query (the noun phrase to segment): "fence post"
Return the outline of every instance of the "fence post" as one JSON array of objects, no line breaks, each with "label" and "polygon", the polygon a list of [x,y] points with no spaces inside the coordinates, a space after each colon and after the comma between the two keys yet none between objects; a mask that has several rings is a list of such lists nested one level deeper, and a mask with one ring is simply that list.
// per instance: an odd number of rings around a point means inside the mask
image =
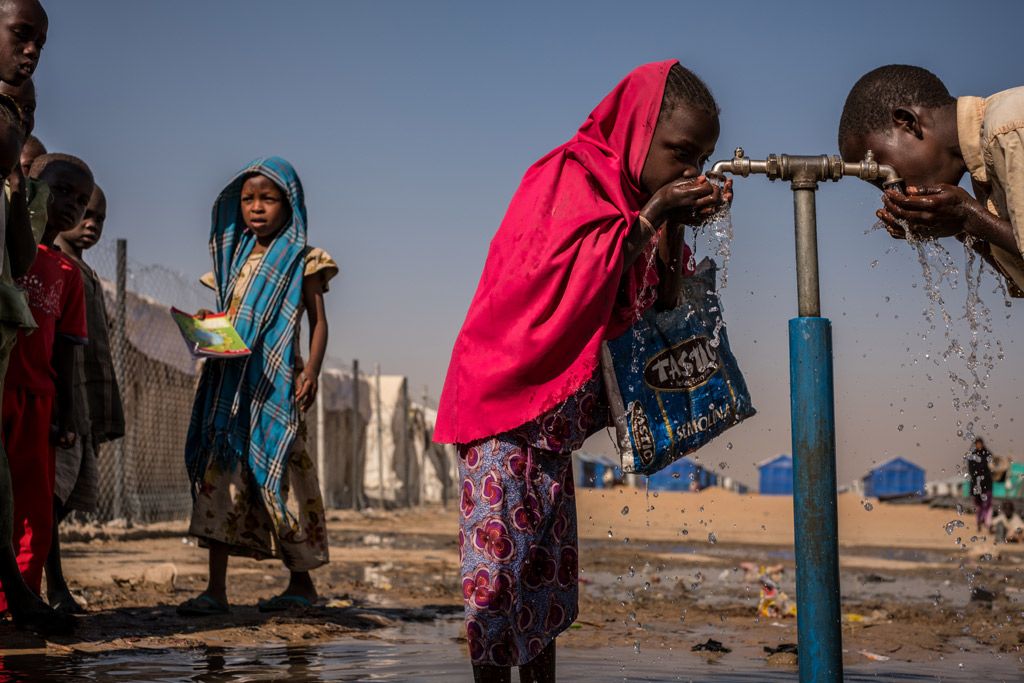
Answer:
[{"label": "fence post", "polygon": [[375,364],[375,386],[376,390],[375,405],[375,414],[377,437],[378,477],[378,487],[379,499],[381,508],[384,508],[384,480],[383,457],[383,432],[382,409],[381,384],[381,374],[380,363]]},{"label": "fence post", "polygon": [[[131,393],[132,389],[126,377],[127,334],[126,329],[127,250],[127,240],[122,238],[116,240],[116,290],[112,353],[115,375],[119,385],[125,393]],[[114,519],[122,517],[130,523],[128,508],[126,501],[126,438],[115,440],[113,445],[114,461],[114,492],[111,515]]]},{"label": "fence post", "polygon": [[[419,499],[420,504],[424,504],[425,472],[428,457],[427,450],[432,447],[432,439],[427,439],[426,443],[421,445],[422,447],[417,449],[419,452],[418,463],[420,476]],[[423,391],[423,398],[422,403],[424,426],[424,437],[428,433],[427,429],[426,418],[428,407],[428,387],[424,384]],[[442,483],[442,505],[446,506],[446,487],[444,478],[439,474],[439,478]]]},{"label": "fence post", "polygon": [[361,440],[360,435],[360,394],[359,361],[354,358],[352,368],[352,383],[353,409],[351,415],[351,427],[350,431],[351,449],[350,471],[351,469],[350,486],[353,510],[359,511],[362,507],[362,482],[360,478],[361,469],[359,465]]},{"label": "fence post", "polygon": [[412,478],[412,459],[409,446],[410,442],[409,433],[411,425],[410,416],[410,408],[408,386],[408,378],[403,380],[401,394],[401,407],[403,419],[403,428],[401,434],[402,442],[397,452],[401,452],[404,460],[405,496],[406,507],[412,507],[413,503]]},{"label": "fence post", "polygon": [[325,410],[322,385],[317,393],[315,404],[316,435],[317,467],[321,497],[325,508],[333,507],[333,501],[329,495],[328,481],[326,467],[326,439]]}]

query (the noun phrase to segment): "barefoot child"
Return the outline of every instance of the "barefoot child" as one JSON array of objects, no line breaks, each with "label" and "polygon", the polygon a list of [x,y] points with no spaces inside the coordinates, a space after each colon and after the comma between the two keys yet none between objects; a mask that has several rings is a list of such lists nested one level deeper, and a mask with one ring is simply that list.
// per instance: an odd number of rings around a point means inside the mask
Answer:
[{"label": "barefoot child", "polygon": [[44,181],[52,189],[47,224],[35,261],[27,274],[17,281],[27,294],[29,306],[38,328],[29,337],[20,331],[11,357],[3,391],[2,434],[9,457],[11,476],[14,487],[14,546],[18,553],[18,563],[27,584],[36,594],[40,591],[43,566],[50,547],[53,526],[54,448],[73,446],[75,435],[70,427],[74,346],[88,343],[82,279],[77,267],[54,246],[56,236],[80,222],[93,190],[94,181],[88,166],[78,158],[61,154],[47,154],[38,158],[32,166],[32,177]]},{"label": "barefoot child", "polygon": [[[316,397],[328,332],[322,297],[338,267],[324,251],[306,246],[307,219],[302,186],[292,166],[282,159],[273,157],[252,162],[223,190],[214,206],[210,244],[215,270],[203,282],[216,290],[219,310],[225,311],[253,353],[245,359],[206,360],[198,388],[186,448],[186,463],[192,483],[194,503],[190,533],[209,549],[209,582],[204,593],[178,606],[179,614],[197,616],[229,612],[226,578],[228,555],[281,559],[290,572],[290,582],[281,595],[259,604],[262,612],[309,606],[318,598],[309,571],[329,561],[324,511],[315,468],[305,448],[302,416]],[[309,359],[304,365],[300,353],[300,319],[305,311],[310,325]]]},{"label": "barefoot child", "polygon": [[[905,194],[890,189],[883,192],[883,208],[876,213],[893,237],[906,238],[904,224],[918,237],[954,237],[965,240],[1005,277],[1011,296],[1024,297],[1024,97],[1024,87],[1013,88],[987,97],[953,97],[939,78],[921,67],[891,64],[866,73],[850,90],[839,125],[839,148],[845,161],[860,161],[869,148],[878,162],[893,166],[908,186]],[[970,173],[975,197],[957,186],[966,171]]]},{"label": "barefoot child", "polygon": [[[454,348],[440,404],[435,441],[458,444],[462,482],[460,547],[468,645],[477,681],[510,681],[511,666],[519,666],[522,680],[555,680],[555,637],[573,623],[578,612],[576,511],[570,454],[587,436],[608,425],[609,416],[598,369],[601,341],[621,335],[655,299],[659,275],[669,282],[680,276],[685,251],[678,226],[699,220],[731,199],[731,183],[717,188],[700,173],[719,136],[718,107],[703,81],[673,60],[645,65],[631,72],[597,107],[570,141],[546,155],[527,171],[492,242],[479,286]],[[649,257],[660,237],[666,247],[654,268]]]},{"label": "barefoot child", "polygon": [[59,449],[56,454],[53,539],[46,565],[48,603],[59,611],[82,614],[83,610],[70,593],[62,569],[58,528],[60,523],[71,511],[95,512],[98,490],[98,472],[97,455],[100,444],[123,437],[125,428],[123,409],[111,357],[108,320],[102,287],[98,275],[83,259],[84,252],[97,244],[101,237],[107,212],[106,196],[96,184],[83,218],[78,225],[58,236],[57,245],[65,255],[75,263],[83,277],[89,345],[75,349],[74,423],[78,438],[71,448]]}]

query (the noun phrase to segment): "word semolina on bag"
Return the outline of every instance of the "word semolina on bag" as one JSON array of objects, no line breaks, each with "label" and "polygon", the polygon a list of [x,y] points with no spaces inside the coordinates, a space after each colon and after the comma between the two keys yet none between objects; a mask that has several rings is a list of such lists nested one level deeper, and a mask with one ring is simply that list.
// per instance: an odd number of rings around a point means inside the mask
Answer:
[{"label": "word semolina on bag", "polygon": [[658,312],[653,306],[622,336],[604,343],[602,351],[602,370],[615,422],[623,472],[653,474],[680,458],[697,450],[734,425],[755,414],[747,387],[730,348],[721,315],[720,301],[715,289],[716,265],[706,257],[698,266],[694,275],[683,280],[682,302],[676,309]]}]

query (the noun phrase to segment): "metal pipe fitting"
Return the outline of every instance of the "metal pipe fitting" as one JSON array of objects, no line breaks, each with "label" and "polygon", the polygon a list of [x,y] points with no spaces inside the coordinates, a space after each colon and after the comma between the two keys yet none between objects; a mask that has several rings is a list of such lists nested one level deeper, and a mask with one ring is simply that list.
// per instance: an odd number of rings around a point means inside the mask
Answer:
[{"label": "metal pipe fitting", "polygon": [[745,178],[752,174],[764,174],[771,180],[787,180],[798,183],[801,188],[820,181],[837,181],[846,176],[856,177],[869,182],[883,180],[883,188],[902,187],[902,180],[893,167],[876,162],[870,149],[861,162],[845,162],[837,155],[819,155],[815,156],[770,154],[765,160],[753,160],[746,157],[743,148],[736,148],[733,159],[715,162],[707,174],[722,177],[727,173]]}]

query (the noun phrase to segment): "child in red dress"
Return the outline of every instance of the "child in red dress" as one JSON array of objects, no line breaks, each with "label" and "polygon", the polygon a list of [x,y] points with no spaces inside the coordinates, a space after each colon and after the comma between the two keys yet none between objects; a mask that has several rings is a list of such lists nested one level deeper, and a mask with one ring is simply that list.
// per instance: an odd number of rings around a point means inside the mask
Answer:
[{"label": "child in red dress", "polygon": [[[81,221],[94,187],[93,176],[87,165],[77,158],[60,154],[48,154],[37,158],[32,167],[32,177],[47,183],[51,193],[46,227],[33,267],[17,282],[25,291],[38,329],[27,336],[21,332],[12,353],[3,393],[2,436],[8,454],[14,493],[14,519],[13,542],[20,569],[27,585],[36,593],[40,591],[42,574],[52,537],[55,446],[71,447],[75,436],[70,428],[73,369],[73,346],[88,343],[83,282],[77,266],[54,246],[55,238]],[[0,612],[7,608],[6,597],[0,594]]]}]

